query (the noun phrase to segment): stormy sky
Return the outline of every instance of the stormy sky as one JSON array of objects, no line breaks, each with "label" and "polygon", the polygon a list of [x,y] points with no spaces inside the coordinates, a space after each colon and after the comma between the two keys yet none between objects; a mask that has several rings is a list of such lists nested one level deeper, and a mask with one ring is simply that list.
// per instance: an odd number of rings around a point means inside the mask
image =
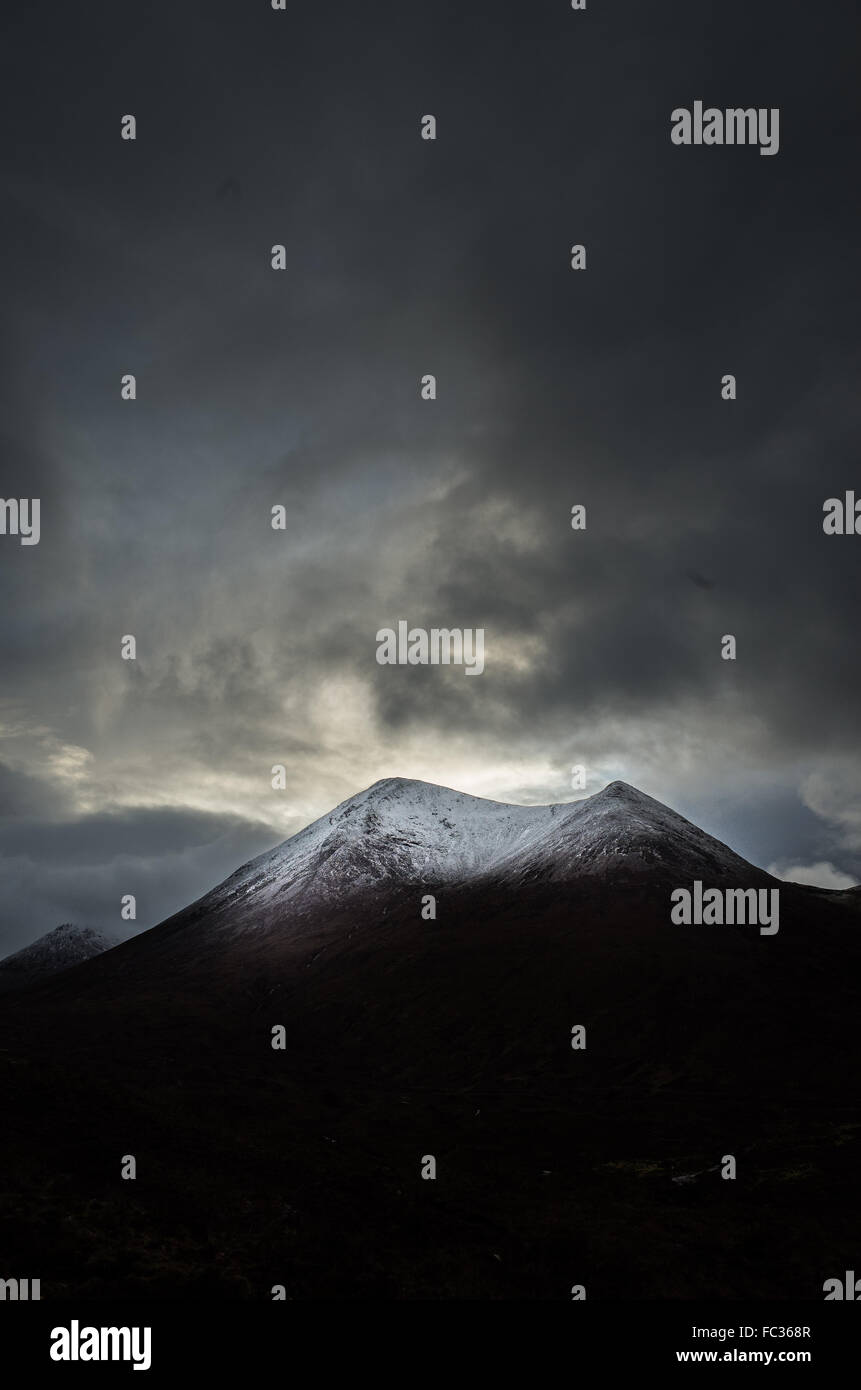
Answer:
[{"label": "stormy sky", "polygon": [[[861,485],[858,463],[857,100],[852,6],[765,0],[590,0],[584,13],[559,0],[290,1],[282,14],[264,0],[161,0],[123,4],[17,6],[5,27],[2,94],[6,163],[3,215],[2,496],[41,498],[40,544],[1,535],[0,686],[0,955],[69,919],[122,935],[152,925],[337,802],[385,775],[413,776],[520,803],[573,799],[571,766],[586,764],[589,793],[618,776],[667,802],[759,864],[834,887],[861,880],[859,536],[824,536],[822,502]],[[699,99],[708,105],[780,108],[780,151],[671,145],[670,113]],[[375,633],[397,624],[486,629],[485,671],[377,665]],[[139,919],[123,925],[118,901],[135,893]],[[587,246],[587,270],[571,271],[571,244]],[[721,400],[723,374],[737,375],[738,400]],[[136,374],[137,400],[120,399],[123,374]],[[274,243],[287,246],[287,271],[269,266]],[[437,117],[437,140],[419,138],[423,115]],[[574,503],[587,506],[586,531],[569,526]],[[424,374],[437,376],[437,400],[420,399]],[[137,141],[119,138],[126,113],[137,117]],[[737,661],[720,659],[726,633],[737,637]],[[272,765],[286,766],[287,790],[272,790]],[[120,659],[124,635],[136,636],[137,660]],[[286,507],[286,530],[271,529],[273,505]]]}]

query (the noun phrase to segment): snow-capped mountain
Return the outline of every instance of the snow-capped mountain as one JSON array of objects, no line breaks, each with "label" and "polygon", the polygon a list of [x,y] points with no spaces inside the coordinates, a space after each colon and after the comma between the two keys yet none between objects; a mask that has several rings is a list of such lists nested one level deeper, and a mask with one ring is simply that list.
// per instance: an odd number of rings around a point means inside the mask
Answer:
[{"label": "snow-capped mountain", "polygon": [[449,916],[456,902],[460,912],[489,918],[505,903],[536,911],[538,895],[564,906],[577,897],[600,895],[614,913],[626,894],[648,892],[667,918],[668,890],[700,880],[710,885],[765,886],[775,880],[663,804],[620,781],[581,801],[543,806],[523,806],[496,802],[421,781],[389,777],[354,795],[275,848],[257,857],[177,914],[122,946],[98,967],[99,976],[159,978],[219,971],[261,974],[362,944],[368,951],[380,924],[414,912],[422,894],[444,894]]},{"label": "snow-capped mountain", "polygon": [[243,915],[245,906],[267,913],[275,906],[290,912],[324,901],[340,904],[359,894],[393,885],[452,885],[502,879],[515,883],[529,880],[562,883],[594,876],[607,879],[661,873],[685,883],[684,875],[719,881],[746,876],[750,883],[767,877],[727,847],[661,803],[619,780],[581,801],[541,806],[524,806],[496,802],[417,780],[388,778],[355,795],[271,851],[244,866],[197,904],[209,908],[226,906]]},{"label": "snow-capped mountain", "polygon": [[92,928],[65,923],[39,938],[34,942],[0,961],[0,990],[19,988],[79,964],[101,954],[117,945],[117,940]]},{"label": "snow-capped mountain", "polygon": [[[684,936],[670,924],[669,891],[701,881],[709,887],[766,887],[777,881],[671,809],[621,781],[577,802],[543,806],[519,806],[484,799],[421,781],[389,777],[354,795],[280,845],[252,860],[195,902],[74,975],[76,990],[161,989],[166,980],[231,991],[303,975],[304,987],[349,954],[361,952],[366,960],[350,966],[354,983],[374,956],[385,971],[404,967],[397,924],[417,922],[424,894],[440,896],[440,921],[459,922],[464,942],[494,941],[516,915],[522,943],[536,944],[545,930],[554,936],[561,921],[568,936],[588,936],[610,922],[639,924],[637,944],[628,952],[625,969],[635,968],[637,951],[674,952],[679,970],[687,970],[687,951],[725,958],[733,969],[745,969],[750,930]],[[803,917],[810,897],[794,885],[781,884],[781,944],[797,930],[790,909],[796,898]]]}]

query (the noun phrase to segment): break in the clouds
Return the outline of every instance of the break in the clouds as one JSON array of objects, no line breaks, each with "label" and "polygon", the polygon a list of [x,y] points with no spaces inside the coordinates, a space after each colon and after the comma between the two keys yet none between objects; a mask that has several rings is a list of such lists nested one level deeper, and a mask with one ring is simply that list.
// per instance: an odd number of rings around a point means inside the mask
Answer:
[{"label": "break in the clouds", "polygon": [[[159,2],[118,18],[108,4],[19,15],[12,23],[5,129],[11,146],[4,213],[3,496],[41,497],[40,545],[2,544],[0,791],[10,799],[0,838],[5,887],[0,946],[12,949],[66,919],[114,928],[117,894],[140,889],[142,927],[179,907],[246,858],[382,775],[413,776],[526,803],[572,798],[571,765],[588,768],[587,792],[618,776],[671,803],[758,863],[824,866],[838,881],[860,878],[857,600],[861,538],[823,535],[822,502],[858,485],[852,274],[857,190],[847,176],[854,75],[838,7],[598,3],[580,16],[559,3],[294,7],[285,13],[223,2],[196,13]],[[668,117],[687,97],[781,109],[779,155],[673,147]],[[416,626],[486,630],[485,671],[468,682],[457,669],[378,666],[374,635],[407,613]],[[572,243],[587,245],[588,270],[570,270]],[[119,140],[123,113],[136,113],[137,141]],[[737,636],[737,661],[720,660],[722,634]],[[272,244],[287,246],[287,271],[270,269]],[[137,661],[120,661],[120,639],[135,634]],[[436,114],[437,140],[420,139],[421,116]],[[724,373],[737,375],[737,400],[720,399]],[[138,399],[120,400],[120,378],[132,372]],[[571,505],[587,507],[587,529],[571,530]],[[424,374],[437,376],[437,400],[420,399]],[[287,768],[286,791],[271,788],[273,764]],[[286,507],[285,530],[271,529],[272,506]]]},{"label": "break in the clouds", "polygon": [[835,890],[842,890],[856,886],[853,877],[840,873],[831,863],[821,862],[809,865],[772,865],[768,867],[768,872],[786,881]]}]

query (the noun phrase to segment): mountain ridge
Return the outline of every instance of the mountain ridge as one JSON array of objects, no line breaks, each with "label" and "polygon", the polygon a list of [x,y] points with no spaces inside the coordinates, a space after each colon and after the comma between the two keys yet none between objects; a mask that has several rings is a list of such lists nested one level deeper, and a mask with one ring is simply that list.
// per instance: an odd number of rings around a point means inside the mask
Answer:
[{"label": "mountain ridge", "polygon": [[780,888],[782,935],[797,935],[812,898],[825,903],[835,895],[779,881],[667,806],[625,782],[614,781],[593,795],[569,802],[532,806],[500,802],[414,779],[389,776],[351,796],[286,840],[250,860],[184,908],[73,973],[76,989],[155,989],[168,972],[200,991],[227,995],[239,986],[265,990],[267,976],[278,983],[356,952],[417,950],[409,924],[406,936],[393,925],[416,923],[428,893],[440,904],[441,921],[459,921],[477,940],[482,916],[506,922],[516,904],[516,913],[595,918],[596,911],[610,923],[637,915],[652,946],[726,962],[741,952],[732,969],[740,968],[750,949],[751,930],[742,924],[684,942],[670,922],[669,892],[701,880],[706,887]]},{"label": "mountain ridge", "polygon": [[[746,872],[763,882],[777,881],[667,806],[625,782],[614,781],[593,795],[569,802],[525,806],[478,797],[425,781],[395,777],[382,779],[344,801],[277,846],[239,868],[198,902],[224,891],[235,897],[249,891],[296,901],[313,876],[315,896],[329,896],[391,881],[430,885],[478,880],[498,872],[524,872],[561,882],[587,874],[632,871],[645,862],[681,873],[685,856],[693,869],[726,877]],[[687,854],[659,852],[673,836]]]},{"label": "mountain ridge", "polygon": [[[450,921],[457,902],[459,919],[477,921],[485,909],[505,916],[513,899],[538,911],[573,912],[575,902],[598,897],[614,917],[625,902],[649,897],[649,918],[663,937],[669,918],[669,891],[701,879],[709,886],[771,887],[779,882],[667,806],[627,783],[616,781],[590,796],[568,802],[531,807],[495,801],[415,779],[386,777],[348,798],[292,836],[247,863],[178,912],[125,943],[102,962],[92,961],[74,975],[76,985],[89,991],[112,978],[130,989],[136,979],[154,989],[166,971],[198,978],[198,988],[231,989],[230,980],[276,978],[359,948],[373,950],[385,923],[414,920],[427,893],[445,901],[444,918]],[[705,946],[706,952],[732,949],[727,938]],[[794,896],[791,885],[780,885],[787,897]]]}]

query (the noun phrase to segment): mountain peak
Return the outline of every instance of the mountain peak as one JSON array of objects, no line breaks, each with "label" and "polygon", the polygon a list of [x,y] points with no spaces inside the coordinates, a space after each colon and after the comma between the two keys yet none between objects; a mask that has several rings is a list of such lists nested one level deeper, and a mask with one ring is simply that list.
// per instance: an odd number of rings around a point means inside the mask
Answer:
[{"label": "mountain peak", "polygon": [[369,798],[381,795],[395,794],[415,789],[435,787],[435,784],[399,776],[392,776],[379,779],[373,784],[356,795]]},{"label": "mountain peak", "polygon": [[25,947],[0,960],[0,990],[20,986],[69,968],[111,949],[118,944],[118,940],[90,927],[67,923],[63,923]]},{"label": "mountain peak", "polygon": [[381,779],[347,799],[272,850],[244,866],[203,900],[220,913],[229,913],[235,929],[244,923],[258,931],[262,921],[301,921],[320,905],[343,906],[365,893],[377,895],[398,887],[531,882],[571,884],[584,879],[614,881],[635,877],[680,883],[699,877],[715,881],[761,874],[727,847],[671,809],[625,781],[615,780],[594,795],[561,804],[518,805],[476,796],[422,780],[393,776]]},{"label": "mountain peak", "polygon": [[456,790],[438,783],[400,776],[392,776],[381,779],[344,801],[336,810],[356,804],[365,804],[382,800],[430,802],[440,799],[457,798],[463,805],[479,803],[485,806],[511,807],[533,812],[570,809],[574,806],[604,799],[639,806],[661,807],[663,804],[633,785],[621,780],[614,780],[596,792],[576,802],[563,801],[524,805]]},{"label": "mountain peak", "polygon": [[485,806],[511,807],[529,811],[544,811],[569,809],[575,805],[604,800],[639,806],[662,807],[661,803],[636,787],[622,780],[614,780],[596,792],[578,802],[559,802],[538,806],[533,804],[521,806],[517,804],[455,790],[441,784],[400,776],[390,776],[380,779],[334,808],[336,812],[356,804],[363,805],[380,801],[404,801],[427,803],[441,799],[456,798],[463,804],[479,803]]},{"label": "mountain peak", "polygon": [[636,787],[622,780],[613,780],[593,796],[597,797],[605,797],[611,799],[638,803],[649,802],[657,805],[661,804]]}]

